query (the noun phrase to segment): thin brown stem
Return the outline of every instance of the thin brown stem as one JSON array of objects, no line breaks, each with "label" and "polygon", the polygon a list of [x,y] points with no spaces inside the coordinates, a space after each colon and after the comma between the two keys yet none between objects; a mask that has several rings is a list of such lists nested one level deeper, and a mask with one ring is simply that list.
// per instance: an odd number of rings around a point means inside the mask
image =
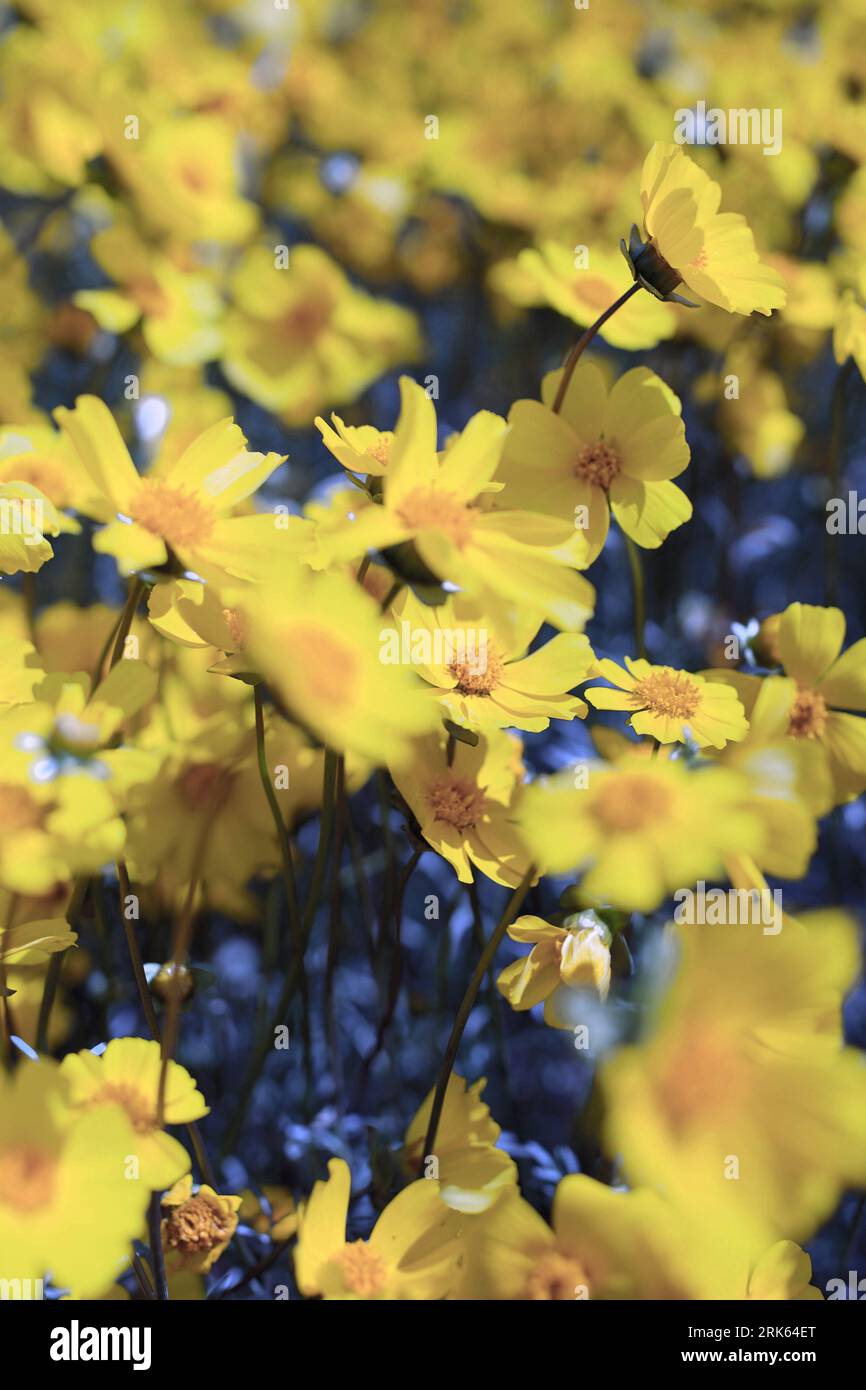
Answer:
[{"label": "thin brown stem", "polygon": [[582,354],[601,328],[619,308],[627,302],[642,286],[636,281],[587,329],[571,350],[565,364],[562,376],[552,409],[558,414],[562,406],[573,373]]}]

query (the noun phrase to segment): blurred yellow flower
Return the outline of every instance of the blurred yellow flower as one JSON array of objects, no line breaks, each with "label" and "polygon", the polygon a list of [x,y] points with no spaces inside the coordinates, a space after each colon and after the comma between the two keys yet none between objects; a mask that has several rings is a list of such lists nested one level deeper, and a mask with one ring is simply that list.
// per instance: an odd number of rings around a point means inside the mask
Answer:
[{"label": "blurred yellow flower", "polygon": [[481,1097],[487,1081],[483,1078],[469,1086],[462,1077],[453,1072],[449,1079],[436,1135],[435,1152],[431,1155],[424,1154],[423,1147],[432,1110],[434,1090],[430,1091],[406,1131],[402,1153],[403,1162],[412,1175],[437,1180],[442,1203],[453,1210],[470,1216],[488,1210],[504,1193],[516,1189],[517,1166],[505,1151],[496,1147],[501,1131]]}]

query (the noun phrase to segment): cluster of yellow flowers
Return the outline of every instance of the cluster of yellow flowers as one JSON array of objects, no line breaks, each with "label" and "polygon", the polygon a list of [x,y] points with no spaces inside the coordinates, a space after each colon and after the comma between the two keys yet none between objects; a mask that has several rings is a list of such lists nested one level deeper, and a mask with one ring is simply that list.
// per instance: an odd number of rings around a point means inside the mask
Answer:
[{"label": "cluster of yellow flowers", "polygon": [[[569,27],[544,4],[469,7],[465,50],[443,54],[449,4],[382,3],[334,56],[330,6],[297,0],[291,64],[249,72],[270,49],[250,18],[232,48],[212,41],[228,5],[19,0],[22,16],[0,49],[0,185],[49,202],[38,245],[62,256],[68,214],[84,228],[104,282],[49,312],[31,290],[19,245],[2,233],[0,279],[20,341],[0,348],[0,509],[0,574],[23,576],[21,591],[0,590],[0,1277],[51,1281],[77,1298],[106,1296],[133,1261],[144,1292],[154,1292],[134,1242],[160,1243],[172,1297],[197,1297],[242,1220],[288,1245],[300,1294],[329,1299],[816,1299],[806,1242],[848,1189],[866,1186],[866,1070],[841,1033],[841,1002],[860,971],[854,921],[829,908],[761,926],[671,921],[641,1036],[599,1062],[603,1141],[627,1190],[580,1173],[561,1180],[549,1224],[526,1199],[481,1091],[447,1066],[405,1132],[398,1191],[366,1240],[347,1238],[352,1171],[339,1157],[296,1207],[292,1193],[221,1193],[195,1125],[209,1110],[193,1076],[174,1060],[194,918],[207,908],[254,920],[253,877],[284,874],[296,978],[301,978],[324,867],[299,913],[292,836],[302,818],[319,812],[324,856],[335,804],[379,773],[394,787],[420,849],[432,849],[465,885],[484,877],[513,891],[468,988],[454,1043],[504,935],[530,949],[498,974],[498,991],[516,1012],[543,1005],[546,1025],[570,1032],[609,997],[624,915],[654,913],[679,891],[712,881],[752,895],[807,874],[823,817],[866,792],[866,638],[847,646],[841,609],[793,602],[761,625],[761,666],[683,670],[647,661],[639,619],[634,650],[597,658],[585,630],[597,607],[592,573],[614,526],[624,537],[640,598],[641,551],[656,550],[693,515],[682,481],[692,457],[678,394],[646,365],[616,375],[584,352],[597,332],[613,347],[646,349],[682,332],[721,351],[717,383],[746,363],[761,391],[725,418],[756,474],[784,472],[804,433],[775,366],[781,343],[802,363],[832,335],[837,358],[866,368],[861,175],[838,212],[842,241],[832,265],[759,257],[751,225],[721,207],[721,185],[664,132],[681,80],[637,86],[626,130],[611,118],[622,77],[623,22],[638,46],[647,24],[638,6],[612,20],[598,4]],[[418,318],[407,308],[356,287],[339,261],[383,284],[398,270],[423,294],[458,282],[466,270],[452,195],[465,195],[495,230],[483,274],[503,319],[543,303],[588,330],[566,361],[503,418],[483,409],[443,440],[432,386],[401,376],[399,416],[387,431],[319,411],[346,409],[384,372],[422,357]],[[60,967],[74,971],[76,916],[112,865],[143,1013],[153,1034],[50,1060],[69,1028],[56,994]],[[143,351],[142,393],[171,397],[172,420],[144,470],[135,466],[134,421],[89,392],[47,417],[33,400],[31,374],[49,341],[80,350],[103,331]],[[298,512],[255,501],[285,456],[253,450],[204,369],[216,362],[229,386],[289,426],[314,426],[345,477]],[[733,205],[772,178],[754,225],[770,242],[816,172],[800,58],[788,51],[773,77],[794,124],[777,159],[741,147],[724,184]],[[34,605],[35,576],[54,559],[53,539],[86,531],[129,586],[125,606]],[[592,711],[620,712],[623,729],[593,728],[593,761],[530,780],[521,737]],[[150,912],[176,922],[157,1020],[134,925]],[[321,150],[355,150],[364,169],[338,197],[284,132],[295,120]],[[584,200],[586,236],[609,248],[638,216],[625,256],[593,249],[590,270],[577,269],[571,249],[575,184]],[[541,878],[571,874],[572,909],[550,921],[520,909]],[[708,25],[705,41],[733,106],[747,82],[727,32]],[[258,197],[274,219],[302,212],[323,245],[276,243]],[[851,13],[827,18],[828,62],[844,78]],[[782,25],[773,5],[736,30],[740,48]],[[860,158],[841,109],[834,143]],[[238,166],[239,153],[264,179],[255,199]],[[524,120],[528,70],[539,94],[532,124]],[[419,54],[436,78],[418,92]],[[588,111],[586,84],[609,93]],[[678,290],[709,306],[693,316]],[[587,145],[611,152],[587,168]],[[757,312],[766,334],[742,329]]]}]

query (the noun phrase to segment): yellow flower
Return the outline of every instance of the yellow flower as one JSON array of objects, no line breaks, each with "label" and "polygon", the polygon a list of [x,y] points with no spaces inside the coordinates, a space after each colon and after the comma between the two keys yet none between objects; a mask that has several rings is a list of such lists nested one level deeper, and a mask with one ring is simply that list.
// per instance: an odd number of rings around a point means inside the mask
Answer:
[{"label": "yellow flower", "polygon": [[124,574],[157,569],[172,562],[205,578],[231,576],[247,580],[257,577],[264,562],[286,556],[286,535],[276,527],[274,515],[231,516],[231,510],[251,495],[284,460],[281,455],[248,453],[244,436],[233,420],[225,419],[205,430],[172,465],[157,476],[142,477],[135,468],[108,406],[94,396],[81,396],[73,410],[59,407],[54,415],[71,441],[99,493],[99,519],[109,522],[94,536],[94,549],[115,556]]},{"label": "yellow flower", "polygon": [[720,875],[727,855],[748,851],[761,842],[762,824],[749,806],[748,782],[736,773],[713,767],[690,772],[681,762],[629,753],[613,765],[586,764],[575,775],[569,771],[535,781],[525,792],[519,814],[520,827],[534,861],[546,872],[558,873],[583,868],[582,891],[592,901],[609,902],[628,911],[653,911],[675,888]]},{"label": "yellow flower", "polygon": [[589,562],[599,554],[607,537],[611,512],[623,531],[643,548],[657,548],[670,532],[692,517],[692,506],[685,494],[671,480],[686,469],[690,456],[678,398],[657,375],[642,366],[624,373],[608,394],[603,375],[594,364],[580,360],[572,376],[558,415],[553,410],[563,371],[548,373],[542,384],[542,402],[523,400],[514,403],[509,414],[510,431],[497,477],[506,487],[494,505],[534,508],[574,526],[587,541]]},{"label": "yellow flower", "polygon": [[[488,277],[492,286],[520,305],[546,304],[582,327],[588,327],[629,287],[628,271],[619,255],[593,247],[586,266],[576,266],[574,253],[564,245],[544,240],[537,249],[525,248],[513,262],[501,262]],[[630,300],[600,328],[599,335],[614,347],[632,351],[650,348],[674,335],[677,325],[674,311],[667,305],[653,298],[637,295]]]},{"label": "yellow flower", "polygon": [[507,429],[504,421],[487,411],[478,412],[440,458],[436,448],[436,414],[432,401],[422,387],[405,376],[400,380],[402,408],[383,481],[381,504],[360,508],[353,522],[327,540],[334,561],[348,560],[378,548],[406,580],[423,584],[455,581],[468,595],[486,602],[489,595],[534,608],[560,628],[581,629],[592,612],[595,591],[573,567],[586,561],[585,550],[571,518],[563,522],[534,512],[484,509],[482,500],[501,486],[496,477]]},{"label": "yellow flower", "polygon": [[481,1096],[487,1081],[483,1078],[469,1087],[462,1077],[453,1072],[449,1079],[437,1132],[435,1154],[425,1155],[423,1148],[432,1109],[434,1090],[429,1093],[407,1129],[402,1154],[404,1163],[413,1176],[422,1175],[425,1180],[437,1179],[442,1203],[454,1210],[471,1216],[487,1210],[505,1193],[516,1188],[517,1168],[510,1155],[495,1147],[502,1131]]},{"label": "yellow flower", "polygon": [[585,634],[561,633],[527,656],[525,651],[542,624],[531,612],[510,618],[488,612],[481,603],[456,595],[436,607],[423,606],[409,590],[403,590],[391,608],[395,626],[383,628],[382,639],[402,655],[407,651],[420,676],[434,688],[436,702],[451,721],[473,730],[512,728],[535,732],[548,728],[551,718],[567,720],[586,717],[587,708],[583,700],[569,693],[589,672],[595,658]]},{"label": "yellow flower", "polygon": [[650,240],[644,249],[632,243],[629,248],[636,275],[648,278],[654,291],[667,295],[681,282],[704,300],[730,312],[749,314],[755,311],[767,315],[787,302],[784,281],[778,272],[759,260],[751,230],[740,214],[718,212],[722,190],[679,146],[656,142],[645,160],[641,176],[641,199],[644,215],[644,231]]},{"label": "yellow flower", "polygon": [[515,737],[493,730],[473,747],[456,741],[450,764],[448,760],[448,738],[441,732],[415,740],[412,762],[391,770],[396,785],[413,811],[425,840],[452,866],[461,882],[473,882],[473,865],[492,880],[515,888],[522,880],[531,863],[525,842],[514,824],[522,777],[521,745]]},{"label": "yellow flower", "polygon": [[422,1178],[402,1190],[381,1213],[368,1240],[346,1240],[346,1222],[350,1198],[351,1172],[342,1159],[330,1159],[328,1180],[317,1182],[301,1216],[299,1235],[294,1255],[296,1280],[303,1295],[336,1300],[439,1300],[446,1296],[459,1275],[459,1245],[455,1237],[453,1215],[440,1199],[436,1181]]},{"label": "yellow flower", "polygon": [[0,483],[0,574],[36,573],[55,553],[46,535],[56,536],[62,528],[60,517],[50,500],[37,488],[26,482],[14,480]]},{"label": "yellow flower", "polygon": [[747,1300],[770,1301],[808,1301],[823,1300],[823,1293],[811,1283],[812,1273],[812,1262],[807,1253],[790,1240],[783,1240],[776,1243],[762,1254],[750,1272],[746,1295]]},{"label": "yellow flower", "polygon": [[516,1011],[526,1011],[545,1000],[545,1021],[555,1027],[570,1027],[559,1011],[555,997],[562,986],[572,990],[593,989],[603,1001],[607,998],[611,977],[611,933],[594,912],[585,912],[569,920],[567,925],[555,926],[536,916],[520,916],[507,930],[512,940],[533,945],[529,955],[514,962],[503,970],[496,981],[498,989]]},{"label": "yellow flower", "polygon": [[[826,781],[816,763],[815,753],[823,757],[832,779],[837,803],[848,800],[866,788],[866,720],[862,716],[866,711],[866,637],[842,652],[847,620],[840,609],[793,603],[779,616],[775,645],[783,672],[796,682],[796,692],[788,714],[787,735],[801,746],[798,750],[808,761],[805,766],[815,778],[810,800],[819,812],[826,808],[822,794]],[[733,684],[747,708],[757,699],[761,678],[737,672],[716,672],[713,678]]]},{"label": "yellow flower", "polygon": [[[83,1114],[118,1106],[124,1109],[135,1131],[125,1152],[138,1161],[138,1175],[145,1186],[154,1190],[166,1189],[190,1169],[190,1159],[184,1147],[157,1124],[159,1080],[161,1068],[160,1047],[157,1042],[134,1037],[124,1037],[110,1041],[100,1056],[86,1050],[65,1056],[60,1070],[70,1084],[70,1103]],[[185,1068],[171,1060],[167,1072],[164,1115],[167,1126],[188,1123],[199,1119],[209,1112],[193,1078]]]},{"label": "yellow flower", "polygon": [[187,1173],[161,1199],[163,1218],[161,1224],[162,1241],[166,1254],[166,1268],[173,1273],[184,1271],[196,1274],[206,1274],[227,1248],[238,1225],[238,1211],[242,1203],[242,1197],[221,1195],[208,1185],[201,1185],[193,1192],[192,1177]]},{"label": "yellow flower", "polygon": [[287,265],[278,265],[273,248],[255,245],[244,252],[231,280],[233,305],[226,313],[222,367],[229,382],[264,408],[279,413],[288,424],[305,425],[323,406],[354,401],[370,382],[400,361],[414,360],[421,353],[416,317],[407,309],[373,297],[354,287],[336,262],[315,245],[292,246]]},{"label": "yellow flower", "polygon": [[4,1280],[32,1281],[51,1277],[56,1287],[69,1287],[76,1298],[97,1297],[128,1261],[130,1242],[141,1234],[149,1192],[144,1183],[129,1179],[128,1160],[136,1139],[127,1117],[116,1103],[79,1117],[69,1106],[69,1086],[53,1061],[20,1064],[12,1075],[0,1075],[0,1273]]},{"label": "yellow flower", "polygon": [[42,679],[41,658],[30,640],[11,631],[0,631],[0,707],[17,704],[31,699],[34,687]]},{"label": "yellow flower", "polygon": [[769,936],[747,924],[686,926],[678,929],[679,965],[670,987],[657,1002],[647,1036],[637,1045],[624,1048],[604,1063],[602,1077],[608,1143],[621,1154],[630,1180],[663,1186],[669,1197],[702,1221],[731,1219],[751,1228],[757,1241],[809,1235],[831,1210],[845,1188],[862,1185],[866,1174],[866,1121],[861,1054],[841,1044],[841,998],[860,969],[855,929],[842,913],[816,913],[805,924],[787,918],[782,932]]},{"label": "yellow flower", "polygon": [[339,416],[332,414],[333,428],[320,417],[316,417],[315,423],[327,448],[349,473],[370,477],[382,477],[387,471],[388,463],[395,436],[391,431],[380,431],[371,426],[347,426]]},{"label": "yellow flower", "polygon": [[64,951],[75,944],[77,937],[63,917],[24,922],[0,929],[0,964],[31,965],[45,960],[55,952]]},{"label": "yellow flower", "polygon": [[20,482],[28,484],[49,499],[56,512],[59,533],[79,533],[81,524],[66,513],[70,511],[89,511],[93,501],[93,486],[68,440],[48,424],[30,423],[6,426],[0,432],[0,483]]},{"label": "yellow flower", "polygon": [[267,1234],[275,1242],[287,1241],[296,1233],[298,1225],[298,1213],[294,1198],[287,1188],[264,1183],[258,1196],[247,1188],[242,1195],[242,1203],[238,1213],[240,1221],[260,1234]]},{"label": "yellow flower", "polygon": [[595,686],[585,689],[586,698],[595,709],[633,711],[628,721],[637,734],[654,737],[662,744],[691,741],[701,748],[723,748],[728,741],[738,741],[746,736],[749,728],[741,705],[732,687],[705,680],[702,676],[625,657],[626,670],[607,658],[596,662],[595,673],[611,682],[617,689]]},{"label": "yellow flower", "polygon": [[334,750],[358,754],[379,764],[386,760],[402,761],[410,755],[409,739],[436,724],[436,710],[413,673],[404,666],[385,663],[381,660],[380,617],[376,604],[357,584],[340,574],[318,574],[300,570],[293,578],[267,586],[244,616],[248,633],[244,646],[244,663],[266,676],[287,712]]},{"label": "yellow flower", "polygon": [[655,1193],[642,1191],[627,1193],[614,1190],[586,1176],[574,1175],[561,1179],[554,1197],[551,1227],[522,1196],[506,1196],[491,1212],[466,1226],[467,1272],[458,1295],[469,1300],[562,1301],[653,1299],[681,1299],[689,1296],[688,1286],[682,1274],[666,1208]]},{"label": "yellow flower", "polygon": [[223,306],[215,285],[206,274],[186,269],[141,241],[131,224],[122,222],[97,232],[90,245],[94,258],[118,284],[118,289],[80,290],[74,296],[74,303],[91,313],[101,328],[120,335],[141,322],[143,339],[150,352],[166,363],[183,366],[208,361],[218,356],[222,341],[219,323]]}]

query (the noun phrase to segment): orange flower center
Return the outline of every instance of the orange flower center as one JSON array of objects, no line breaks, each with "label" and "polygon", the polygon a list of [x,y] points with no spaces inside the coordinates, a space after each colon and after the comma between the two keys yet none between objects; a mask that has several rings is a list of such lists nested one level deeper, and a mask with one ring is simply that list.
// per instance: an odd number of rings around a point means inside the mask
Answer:
[{"label": "orange flower center", "polygon": [[483,790],[470,780],[449,774],[438,778],[428,789],[427,798],[436,818],[462,832],[472,828],[480,818],[484,810],[485,798]]},{"label": "orange flower center", "polygon": [[571,1301],[586,1296],[588,1282],[585,1270],[578,1259],[562,1251],[554,1249],[545,1252],[532,1267],[524,1287],[523,1299],[534,1301]]},{"label": "orange flower center", "polygon": [[667,788],[651,777],[644,777],[637,773],[609,777],[601,785],[594,799],[594,813],[606,830],[613,832],[632,832],[648,827],[667,814],[670,806],[670,795]]},{"label": "orange flower center", "polygon": [[359,663],[355,653],[330,633],[315,624],[296,623],[287,635],[287,648],[294,652],[299,666],[304,671],[309,695],[332,706],[343,706],[349,701],[351,689],[356,683],[359,672]]},{"label": "orange flower center", "polygon": [[56,1170],[56,1162],[48,1153],[32,1144],[15,1144],[0,1152],[0,1203],[27,1212],[32,1211],[49,1203],[53,1194]]},{"label": "orange flower center", "polygon": [[62,469],[50,459],[35,454],[17,458],[12,465],[5,465],[3,472],[9,480],[27,483],[37,488],[52,500],[55,506],[62,508],[68,505],[71,499],[67,478]]},{"label": "orange flower center", "polygon": [[346,1244],[333,1257],[334,1262],[339,1266],[346,1288],[362,1297],[370,1297],[383,1292],[387,1279],[387,1267],[382,1257],[369,1246],[367,1242],[361,1239]]},{"label": "orange flower center", "polygon": [[372,444],[365,450],[365,454],[371,458],[383,467],[387,467],[390,460],[390,454],[392,442],[392,436],[383,435],[382,437]]},{"label": "orange flower center", "polygon": [[142,278],[129,283],[129,293],[144,315],[151,317],[162,317],[166,315],[171,307],[169,298],[154,279]]},{"label": "orange flower center", "polygon": [[163,1224],[163,1241],[166,1246],[190,1254],[208,1251],[230,1239],[236,1226],[236,1219],[231,1211],[224,1209],[218,1200],[202,1194],[196,1194],[178,1206],[169,1210]]},{"label": "orange flower center", "polygon": [[503,671],[503,661],[489,649],[480,654],[471,661],[452,661],[448,669],[457,682],[457,691],[462,694],[488,696],[499,682]]},{"label": "orange flower center", "polygon": [[39,828],[42,818],[42,809],[25,788],[7,784],[0,784],[0,832],[10,834],[15,832]]},{"label": "orange flower center", "polygon": [[610,445],[601,440],[583,446],[573,465],[575,476],[593,485],[606,489],[620,472],[622,466],[619,453]]},{"label": "orange flower center", "polygon": [[816,691],[805,688],[799,688],[790,712],[788,732],[792,737],[813,739],[819,738],[824,734],[827,718],[827,706],[824,697]]},{"label": "orange flower center", "polygon": [[703,246],[696,256],[689,263],[691,268],[698,270],[705,269],[708,262],[707,251]]},{"label": "orange flower center", "polygon": [[329,297],[319,295],[300,302],[294,306],[287,312],[282,321],[287,336],[293,340],[311,344],[329,323],[334,307]]},{"label": "orange flower center", "polygon": [[105,1082],[85,1103],[84,1109],[93,1109],[105,1104],[116,1103],[123,1107],[137,1133],[148,1134],[156,1128],[156,1098],[152,1101],[147,1100],[140,1090],[126,1082]]},{"label": "orange flower center", "polygon": [[188,764],[183,770],[177,780],[176,786],[181,797],[188,807],[195,811],[221,808],[228,800],[235,777],[229,770],[217,763]]},{"label": "orange flower center", "polygon": [[579,276],[573,283],[573,289],[576,299],[600,310],[606,309],[616,297],[617,291],[612,284],[598,277],[584,274]]},{"label": "orange flower center", "polygon": [[675,671],[670,668],[659,668],[637,683],[629,696],[635,709],[646,709],[654,714],[679,719],[687,719],[694,715],[700,700],[700,687],[687,673]]},{"label": "orange flower center", "polygon": [[398,515],[407,527],[414,531],[429,529],[435,529],[443,532],[461,549],[471,538],[475,510],[461,501],[451,492],[427,488],[418,488],[407,494],[398,507]]},{"label": "orange flower center", "polygon": [[153,534],[163,539],[175,550],[207,542],[211,534],[215,519],[212,509],[195,496],[160,479],[143,479],[129,511],[132,520]]},{"label": "orange flower center", "polygon": [[704,1021],[693,1020],[684,1028],[657,1081],[656,1092],[659,1105],[675,1135],[682,1135],[703,1116],[716,1116],[735,1109],[741,1089],[741,1072],[735,1041],[728,1036],[707,1034]]}]

